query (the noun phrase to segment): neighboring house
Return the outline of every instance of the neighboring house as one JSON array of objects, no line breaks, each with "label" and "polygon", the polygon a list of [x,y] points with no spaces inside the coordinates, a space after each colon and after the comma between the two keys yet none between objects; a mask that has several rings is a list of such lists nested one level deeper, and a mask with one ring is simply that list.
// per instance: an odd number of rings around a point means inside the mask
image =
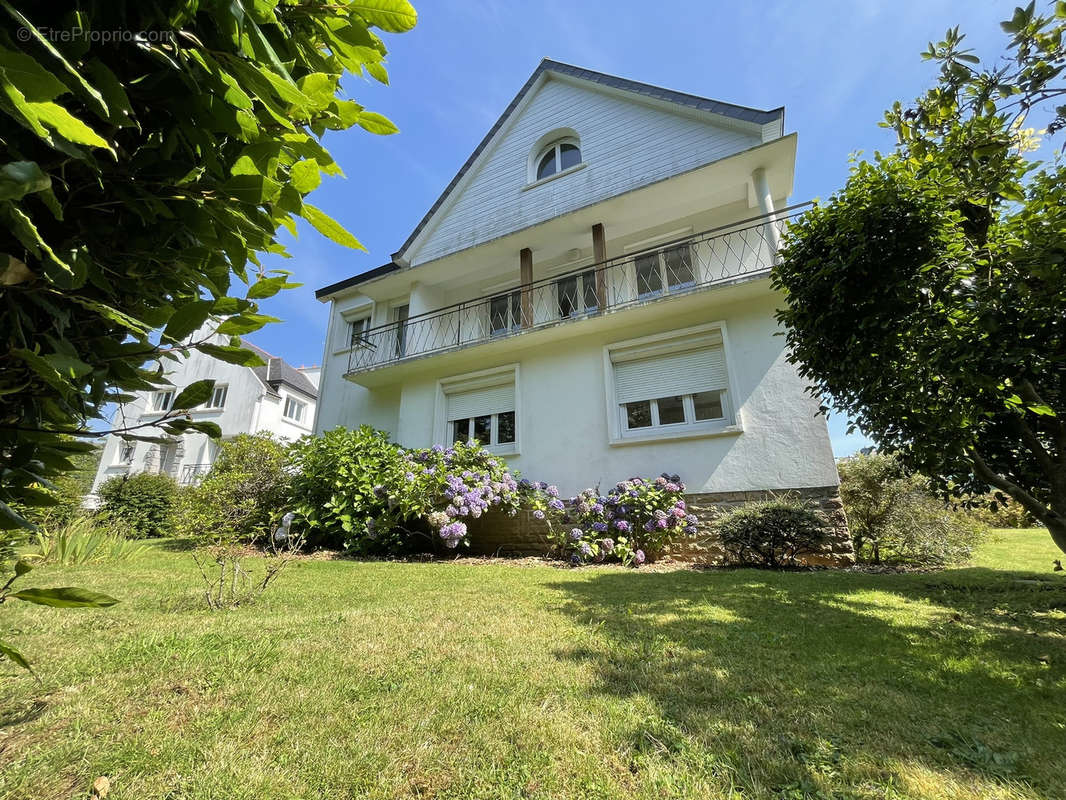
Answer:
[{"label": "neighboring house", "polygon": [[422,447],[475,438],[529,478],[556,483],[565,494],[639,475],[681,474],[690,493],[725,501],[799,488],[835,509],[838,479],[825,421],[785,353],[774,312],[783,299],[771,289],[769,276],[792,189],[797,137],[784,131],[784,109],[762,111],[711,100],[544,60],[389,263],[321,289],[316,297],[330,305],[317,432],[365,423],[387,431],[402,445]]},{"label": "neighboring house", "polygon": [[[242,344],[257,353],[267,365],[252,368],[229,364],[194,351],[167,375],[174,387],[152,392],[138,392],[137,399],[118,409],[112,426],[135,425],[160,418],[170,408],[174,398],[184,387],[198,380],[213,378],[216,382],[212,397],[207,403],[191,411],[192,418],[217,422],[225,439],[239,434],[266,431],[290,440],[312,432],[318,390],[319,368],[295,368],[246,341]],[[124,440],[114,435],[108,437],[93,486],[90,503],[101,483],[111,477],[145,471],[169,474],[181,484],[194,485],[208,471],[218,452],[218,444],[201,432],[169,437],[166,444]],[[149,428],[137,432],[146,435],[159,435],[155,429]]]}]

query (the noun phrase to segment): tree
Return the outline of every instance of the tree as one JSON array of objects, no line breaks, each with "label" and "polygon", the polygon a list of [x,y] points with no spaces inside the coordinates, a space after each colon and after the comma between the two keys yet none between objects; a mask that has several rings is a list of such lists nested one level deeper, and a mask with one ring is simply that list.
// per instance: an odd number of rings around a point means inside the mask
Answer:
[{"label": "tree", "polygon": [[787,303],[777,316],[786,327],[789,356],[819,396],[828,397],[883,448],[896,452],[906,468],[932,476],[941,493],[978,496],[994,488],[998,499],[1019,503],[1049,529],[1057,546],[1066,549],[1066,167],[1031,160],[1038,134],[1023,127],[1032,114],[1050,114],[1049,135],[1066,125],[1066,106],[1046,107],[1064,95],[1066,4],[1059,2],[1052,13],[1039,15],[1033,2],[1002,24],[1010,38],[1006,58],[987,68],[967,49],[956,27],[922,56],[940,64],[939,82],[908,109],[896,102],[883,123],[898,134],[894,152],[854,163],[845,187],[805,216],[787,233],[773,280]]},{"label": "tree", "polygon": [[[387,83],[384,45],[373,29],[398,33],[413,28],[417,16],[407,0],[176,0],[156,4],[121,0],[83,0],[73,4],[0,2],[0,113],[4,122],[0,158],[0,333],[9,344],[0,351],[0,529],[28,525],[12,507],[46,502],[51,479],[74,466],[69,457],[92,446],[69,435],[85,435],[106,404],[128,401],[131,393],[167,385],[163,364],[197,350],[232,363],[256,365],[259,359],[236,339],[275,319],[259,313],[257,302],[292,286],[285,271],[265,272],[258,254],[287,254],[275,235],[282,225],[295,235],[297,215],[340,245],[362,247],[339,223],[303,199],[327,176],[341,171],[320,141],[326,131],[359,126],[377,135],[395,132],[394,124],[343,95],[340,82],[345,71]],[[217,426],[182,414],[210,397],[211,381],[199,381],[177,395],[173,412],[154,424],[170,435],[194,429],[218,436]],[[190,338],[209,319],[231,340],[226,344]]]}]

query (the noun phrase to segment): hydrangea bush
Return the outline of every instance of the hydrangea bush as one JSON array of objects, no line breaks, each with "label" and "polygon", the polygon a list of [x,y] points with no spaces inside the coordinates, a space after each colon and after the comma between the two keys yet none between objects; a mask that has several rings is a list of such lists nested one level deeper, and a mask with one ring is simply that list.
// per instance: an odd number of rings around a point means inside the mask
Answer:
[{"label": "hydrangea bush", "polygon": [[648,560],[655,560],[672,542],[697,534],[697,518],[689,512],[683,497],[685,486],[679,476],[665,473],[653,480],[636,477],[620,482],[605,494],[593,489],[588,489],[564,502],[559,496],[556,487],[544,484],[530,484],[534,517],[548,521],[550,539],[554,552],[576,564],[592,561],[619,560],[624,564],[638,566]]}]

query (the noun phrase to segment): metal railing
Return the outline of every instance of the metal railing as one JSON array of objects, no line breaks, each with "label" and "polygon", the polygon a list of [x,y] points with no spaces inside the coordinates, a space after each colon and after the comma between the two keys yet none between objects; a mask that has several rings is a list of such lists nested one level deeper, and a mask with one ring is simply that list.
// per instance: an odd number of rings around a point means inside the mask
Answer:
[{"label": "metal railing", "polygon": [[788,222],[812,204],[804,203],[767,215],[762,215],[528,283],[506,291],[488,295],[367,329],[353,341],[348,360],[348,374],[363,372],[409,359],[450,351],[620,309],[668,299],[769,272],[776,258],[776,243]]},{"label": "metal railing", "polygon": [[194,464],[187,464],[182,466],[181,474],[179,480],[179,484],[187,486],[197,485],[200,481],[209,471],[212,465],[209,463],[198,463]]}]

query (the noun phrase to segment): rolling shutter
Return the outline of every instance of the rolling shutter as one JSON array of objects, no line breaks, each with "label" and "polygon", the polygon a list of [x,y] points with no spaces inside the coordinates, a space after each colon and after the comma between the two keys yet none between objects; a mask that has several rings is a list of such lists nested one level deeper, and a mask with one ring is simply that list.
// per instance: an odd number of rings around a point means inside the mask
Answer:
[{"label": "rolling shutter", "polygon": [[514,383],[507,383],[447,394],[447,420],[450,421],[515,410],[515,396]]},{"label": "rolling shutter", "polygon": [[622,404],[630,402],[707,391],[728,389],[728,384],[724,352],[721,343],[696,349],[622,360],[614,364],[616,402]]}]

